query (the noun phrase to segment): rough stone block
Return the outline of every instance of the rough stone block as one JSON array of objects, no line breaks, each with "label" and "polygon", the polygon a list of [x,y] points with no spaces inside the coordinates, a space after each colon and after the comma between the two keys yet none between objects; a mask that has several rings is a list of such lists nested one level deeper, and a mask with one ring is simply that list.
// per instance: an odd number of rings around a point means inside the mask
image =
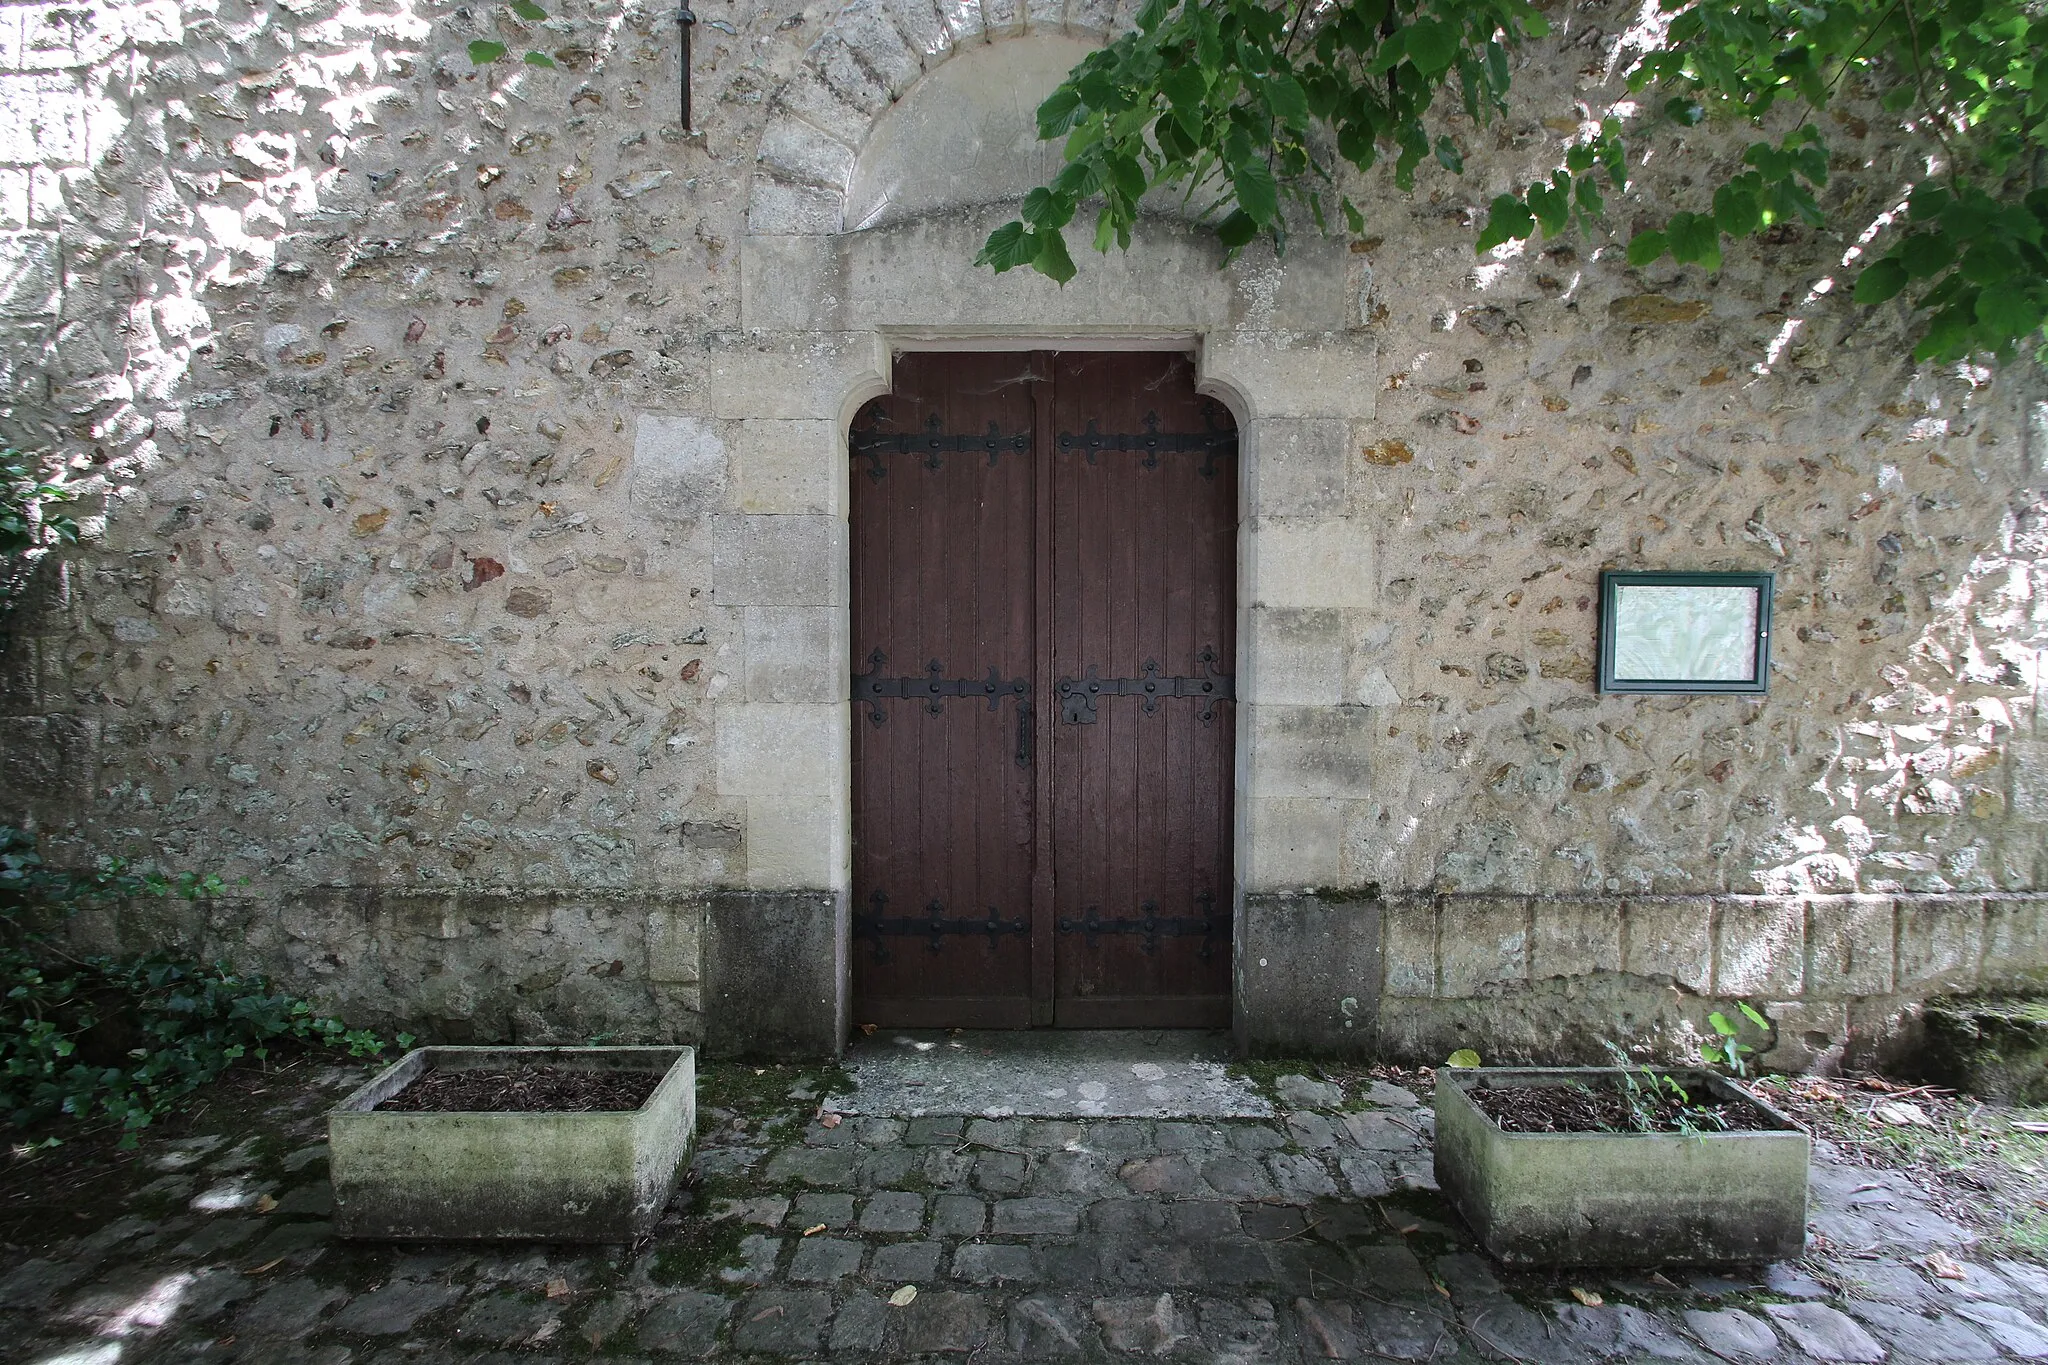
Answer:
[{"label": "rough stone block", "polygon": [[747,224],[749,233],[776,235],[823,235],[839,232],[844,200],[843,192],[809,185],[790,184],[767,175],[759,175],[755,179],[749,204]]},{"label": "rough stone block", "polygon": [[740,422],[733,434],[733,460],[739,492],[739,510],[752,514],[839,514],[844,510],[845,454],[837,421],[818,419],[770,420]]},{"label": "rough stone block", "polygon": [[2048,740],[2013,739],[2007,746],[2011,768],[2012,796],[2010,810],[2013,817],[2021,822],[2034,823],[2048,821]]},{"label": "rough stone block", "polygon": [[58,238],[50,233],[25,232],[0,234],[0,316],[11,318],[37,318],[54,316],[58,312],[62,283],[62,262]]},{"label": "rough stone block", "polygon": [[940,0],[937,7],[940,16],[956,49],[962,45],[987,42],[986,25],[981,0]]},{"label": "rough stone block", "polygon": [[1372,796],[1372,754],[1380,726],[1372,710],[1361,707],[1258,706],[1240,707],[1241,714],[1248,712],[1251,749],[1251,790],[1259,797],[1273,798],[1296,796],[1360,799]]},{"label": "rough stone block", "polygon": [[1620,971],[1623,910],[1619,899],[1556,900],[1539,898],[1534,902],[1529,957],[1529,975],[1534,978],[1583,975],[1595,971]]},{"label": "rough stone block", "polygon": [[1625,908],[1624,970],[1639,976],[1668,976],[1691,991],[1705,992],[1709,985],[1711,902],[1707,897],[1676,897],[1667,899],[1630,900]]},{"label": "rough stone block", "polygon": [[[854,0],[835,14],[832,31],[841,36],[866,67],[880,77],[892,96],[900,96],[924,71],[923,55],[893,19],[890,11],[894,8],[883,0]],[[934,12],[930,22],[937,24]]]},{"label": "rough stone block", "polygon": [[646,935],[649,982],[656,984],[695,985],[700,981],[703,916],[702,905],[691,904],[683,906],[651,908],[648,913]]},{"label": "rough stone block", "polygon": [[1249,612],[1250,637],[1247,649],[1249,688],[1240,693],[1240,699],[1251,703],[1335,707],[1343,702],[1346,677],[1346,639],[1343,613],[1334,609],[1265,608]]},{"label": "rough stone block", "polygon": [[722,423],[691,415],[644,413],[638,416],[632,458],[631,497],[635,510],[654,521],[691,524],[726,510],[728,448]]},{"label": "rough stone block", "polygon": [[1970,990],[1977,984],[1985,937],[1985,911],[1982,899],[1972,896],[1905,897],[1897,903],[1897,990],[1904,994],[1921,995]]},{"label": "rough stone block", "polygon": [[1344,520],[1307,521],[1262,519],[1252,528],[1243,551],[1252,561],[1253,601],[1271,608],[1371,608],[1376,600],[1375,547],[1370,530],[1356,522]]},{"label": "rough stone block", "polygon": [[854,165],[855,149],[837,138],[793,117],[772,118],[762,134],[758,154],[758,162],[772,171],[783,181],[799,185],[808,185],[843,192]]},{"label": "rough stone block", "polygon": [[789,703],[838,703],[848,699],[849,677],[845,652],[847,613],[839,607],[783,607],[749,606],[743,612],[746,649],[746,695],[750,701]]},{"label": "rough stone block", "polygon": [[2000,989],[2037,988],[2048,983],[2048,895],[1987,897],[1981,986]]},{"label": "rough stone block", "polygon": [[842,798],[846,768],[846,707],[834,705],[787,705],[752,703],[719,707],[716,740],[720,794],[740,796]]},{"label": "rough stone block", "polygon": [[1351,426],[1346,420],[1262,418],[1250,422],[1241,435],[1241,447],[1250,484],[1247,506],[1256,517],[1325,517],[1342,514],[1346,506]]},{"label": "rough stone block", "polygon": [[1757,1062],[1770,1070],[1795,1073],[1812,1071],[1827,1075],[1839,1071],[1849,1028],[1848,1006],[1840,1001],[1810,1000],[1766,1003],[1760,1009],[1773,1023],[1777,1035],[1774,1047],[1756,1057]]},{"label": "rough stone block", "polygon": [[1717,935],[1713,991],[1717,996],[1733,998],[1766,995],[1775,998],[1796,998],[1804,988],[1806,949],[1806,905],[1799,900],[1777,897],[1726,897],[1716,899]]},{"label": "rough stone block", "polygon": [[789,332],[737,332],[715,334],[707,340],[706,390],[713,416],[740,419],[820,419],[838,425],[855,393],[882,392],[887,371],[886,347],[873,333]]},{"label": "rough stone block", "polygon": [[759,890],[833,889],[846,884],[847,840],[843,805],[810,797],[749,797],[747,804],[747,885]]},{"label": "rough stone block", "polygon": [[21,169],[0,169],[0,230],[16,230],[28,226],[30,219],[30,176],[28,171]]},{"label": "rough stone block", "polygon": [[91,101],[68,76],[36,74],[0,77],[0,163],[16,165],[77,165],[89,160]]},{"label": "rough stone block", "polygon": [[1341,879],[1344,802],[1309,798],[1268,799],[1253,797],[1248,800],[1249,859],[1244,875],[1247,890],[1274,891],[1334,885]]},{"label": "rough stone block", "polygon": [[1373,418],[1379,389],[1377,341],[1366,335],[1348,332],[1307,333],[1238,331],[1207,336],[1200,365],[1204,376],[1224,383],[1239,392],[1270,395],[1258,410],[1302,417]]},{"label": "rough stone block", "polygon": [[1385,900],[1382,911],[1386,973],[1385,993],[1389,996],[1428,998],[1438,996],[1437,947],[1440,907],[1436,898],[1425,896],[1396,896]]},{"label": "rough stone block", "polygon": [[1526,898],[1454,897],[1442,903],[1441,964],[1441,992],[1448,999],[1481,994],[1486,987],[1527,980],[1529,973],[1530,906]]},{"label": "rough stone block", "polygon": [[[847,1032],[847,923],[844,896],[836,892],[729,892],[714,893],[707,913],[704,960],[704,1047],[713,1056],[753,1055],[807,1059],[836,1057]],[[834,1149],[819,1149],[830,1157],[842,1154]]]},{"label": "rough stone block", "polygon": [[1808,961],[1805,986],[1807,995],[1829,999],[1886,994],[1894,988],[1895,906],[1891,898],[1870,896],[1817,897],[1808,904]]},{"label": "rough stone block", "polygon": [[842,606],[846,603],[845,568],[845,522],[830,516],[763,516],[734,515],[718,518],[713,553],[714,588],[721,606]]},{"label": "rough stone block", "polygon": [[1240,914],[1241,967],[1235,996],[1243,1046],[1254,1055],[1369,1055],[1374,1049],[1383,968],[1380,953],[1381,901],[1369,898],[1344,899],[1334,895],[1246,895]]}]

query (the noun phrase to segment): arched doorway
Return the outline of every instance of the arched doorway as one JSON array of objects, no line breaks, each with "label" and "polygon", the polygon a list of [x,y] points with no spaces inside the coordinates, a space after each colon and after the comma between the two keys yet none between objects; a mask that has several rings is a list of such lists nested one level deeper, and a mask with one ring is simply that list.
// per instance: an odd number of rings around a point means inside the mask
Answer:
[{"label": "arched doorway", "polygon": [[925,1026],[1224,1027],[1230,1018],[1238,434],[1227,411],[1196,393],[1193,362],[1184,353],[1041,352],[908,354],[896,362],[894,392],[863,407],[849,434],[852,526],[853,760],[852,979],[855,1022]]}]

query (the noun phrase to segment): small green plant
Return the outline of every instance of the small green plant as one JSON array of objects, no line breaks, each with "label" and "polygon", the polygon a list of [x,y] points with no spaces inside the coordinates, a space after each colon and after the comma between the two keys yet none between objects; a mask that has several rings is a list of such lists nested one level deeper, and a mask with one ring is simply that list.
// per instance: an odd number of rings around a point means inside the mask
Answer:
[{"label": "small green plant", "polygon": [[1724,1130],[1728,1124],[1717,1108],[1695,1103],[1688,1089],[1674,1076],[1648,1063],[1633,1062],[1621,1048],[1604,1038],[1602,1042],[1619,1071],[1619,1083],[1629,1111],[1629,1127],[1636,1132],[1676,1131],[1690,1133]]},{"label": "small green plant", "polygon": [[[1702,1058],[1707,1065],[1724,1068],[1734,1076],[1746,1079],[1749,1075],[1748,1057],[1755,1052],[1755,1047],[1741,1041],[1741,1028],[1720,1011],[1709,1013],[1708,1021],[1717,1036],[1702,1043]],[[1770,1020],[1745,1001],[1737,1001],[1738,1008],[1742,1015],[1767,1038],[1771,1028]]]},{"label": "small green plant", "polygon": [[[127,958],[72,954],[56,935],[64,920],[80,908],[124,898],[171,896],[194,899],[221,894],[227,886],[217,875],[138,873],[122,860],[107,858],[86,872],[47,867],[30,833],[0,825],[0,1119],[21,1128],[62,1120],[118,1125],[124,1146],[134,1146],[135,1134],[238,1061],[267,1061],[279,1044],[331,1048],[357,1058],[381,1055],[387,1045],[377,1034],[319,1014],[305,1001],[274,989],[265,978],[160,952]],[[401,1048],[413,1040],[400,1033]]]},{"label": "small green plant", "polygon": [[76,543],[78,529],[74,518],[51,509],[74,498],[73,490],[44,476],[21,453],[11,450],[0,450],[0,556],[12,557],[53,542]]}]

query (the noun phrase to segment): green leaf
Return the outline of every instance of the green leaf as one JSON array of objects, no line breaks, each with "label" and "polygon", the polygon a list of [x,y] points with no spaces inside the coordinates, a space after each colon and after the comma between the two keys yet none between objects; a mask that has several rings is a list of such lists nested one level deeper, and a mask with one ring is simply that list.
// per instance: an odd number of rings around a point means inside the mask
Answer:
[{"label": "green leaf", "polygon": [[991,266],[998,274],[1019,266],[1030,264],[1037,258],[1040,248],[1038,241],[1026,229],[1022,222],[1012,221],[997,228],[990,235],[975,260],[975,264]]},{"label": "green leaf", "polygon": [[1036,112],[1036,118],[1039,136],[1043,140],[1050,140],[1062,136],[1072,129],[1082,111],[1082,101],[1078,90],[1071,84],[1062,84],[1040,104]]},{"label": "green leaf", "polygon": [[1247,244],[1257,236],[1260,225],[1242,210],[1236,210],[1224,218],[1217,226],[1216,233],[1223,245],[1233,251]]},{"label": "green leaf", "polygon": [[548,17],[547,11],[532,0],[510,0],[510,7],[515,14],[521,18],[533,22],[545,21]]},{"label": "green leaf", "polygon": [[1453,1052],[1447,1059],[1446,1065],[1455,1068],[1475,1068],[1481,1066],[1481,1057],[1474,1049],[1464,1048]]},{"label": "green leaf", "polygon": [[467,53],[473,64],[482,65],[493,63],[504,57],[508,50],[505,44],[489,40],[477,39],[468,44]]},{"label": "green leaf", "polygon": [[552,58],[545,54],[537,51],[529,51],[524,54],[524,62],[529,65],[545,68],[553,68],[557,65]]},{"label": "green leaf", "polygon": [[1410,61],[1426,76],[1434,79],[1450,68],[1459,48],[1458,31],[1446,22],[1427,20],[1409,25],[1402,31],[1406,36],[1406,53]]},{"label": "green leaf", "polygon": [[1439,163],[1454,174],[1462,174],[1464,166],[1462,155],[1456,144],[1450,136],[1444,135],[1438,137],[1434,146],[1435,155]]},{"label": "green leaf", "polygon": [[1535,219],[1528,206],[1520,197],[1510,194],[1501,194],[1491,202],[1488,220],[1475,245],[1477,251],[1483,253],[1512,240],[1524,240],[1535,230]]},{"label": "green leaf", "polygon": [[1904,266],[1896,258],[1886,257],[1875,262],[1861,273],[1856,280],[1853,296],[1855,302],[1864,305],[1873,305],[1887,301],[1899,294],[1908,282],[1909,276]]},{"label": "green leaf", "polygon": [[1667,101],[1664,109],[1666,116],[1685,127],[1695,126],[1704,119],[1705,109],[1696,101],[1681,97],[1676,97]]},{"label": "green leaf", "polygon": [[1710,272],[1718,271],[1721,265],[1720,228],[1711,216],[1686,213],[1673,215],[1666,228],[1670,252],[1674,259],[1682,263],[1700,264]]},{"label": "green leaf", "polygon": [[1290,74],[1279,73],[1266,80],[1264,88],[1267,101],[1277,118],[1294,128],[1305,128],[1309,120],[1310,113],[1306,94],[1301,86]]},{"label": "green leaf", "polygon": [[1720,187],[1714,194],[1714,219],[1720,230],[1732,237],[1745,237],[1756,231],[1761,222],[1761,210],[1753,191],[1744,186],[1728,184]]},{"label": "green leaf", "polygon": [[1182,63],[1168,68],[1160,74],[1159,87],[1182,124],[1192,133],[1199,131],[1203,105],[1208,93],[1208,83],[1200,67],[1190,63]]},{"label": "green leaf", "polygon": [[1976,318],[1998,349],[2005,349],[2005,344],[2023,339],[2039,330],[2043,320],[2043,307],[2039,297],[2023,288],[2013,287],[2000,289],[1987,289],[1978,295],[1975,307]]},{"label": "green leaf", "polygon": [[1668,249],[1666,233],[1656,230],[1649,230],[1636,234],[1627,246],[1627,260],[1630,265],[1637,268],[1645,267],[1662,257]]},{"label": "green leaf", "polygon": [[1256,155],[1232,168],[1232,179],[1240,209],[1262,227],[1275,223],[1278,213],[1277,186],[1271,169],[1263,158]]},{"label": "green leaf", "polygon": [[1036,257],[1032,263],[1035,269],[1062,285],[1074,277],[1076,269],[1061,234],[1057,231],[1048,231],[1035,234],[1040,245]]},{"label": "green leaf", "polygon": [[1899,248],[1896,254],[1908,277],[1912,279],[1929,278],[1944,269],[1953,261],[1955,253],[1954,243],[1944,231],[1937,230],[1915,234],[1908,238]]}]

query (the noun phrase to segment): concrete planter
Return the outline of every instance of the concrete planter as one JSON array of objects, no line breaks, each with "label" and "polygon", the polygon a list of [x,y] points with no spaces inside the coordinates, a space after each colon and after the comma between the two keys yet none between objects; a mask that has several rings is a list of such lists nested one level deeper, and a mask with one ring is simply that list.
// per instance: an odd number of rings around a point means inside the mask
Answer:
[{"label": "concrete planter", "polygon": [[[350,1095],[328,1115],[335,1228],[342,1237],[378,1239],[628,1242],[650,1231],[665,1207],[693,1142],[695,1113],[694,1048],[652,1047],[437,1047],[417,1049]],[[627,1112],[388,1112],[374,1108],[428,1069],[513,1069],[544,1065],[581,1070],[627,1070],[659,1073],[664,1079],[639,1109]]]},{"label": "concrete planter", "polygon": [[1611,1068],[1443,1068],[1437,1074],[1435,1170],[1438,1182],[1489,1252],[1505,1263],[1532,1265],[1638,1265],[1760,1262],[1798,1257],[1804,1246],[1810,1136],[1746,1091],[1706,1072],[1673,1072],[1691,1092],[1748,1099],[1785,1125],[1783,1129],[1714,1133],[1510,1133],[1504,1131],[1469,1098],[1476,1088],[1611,1083],[1621,1072]]}]

